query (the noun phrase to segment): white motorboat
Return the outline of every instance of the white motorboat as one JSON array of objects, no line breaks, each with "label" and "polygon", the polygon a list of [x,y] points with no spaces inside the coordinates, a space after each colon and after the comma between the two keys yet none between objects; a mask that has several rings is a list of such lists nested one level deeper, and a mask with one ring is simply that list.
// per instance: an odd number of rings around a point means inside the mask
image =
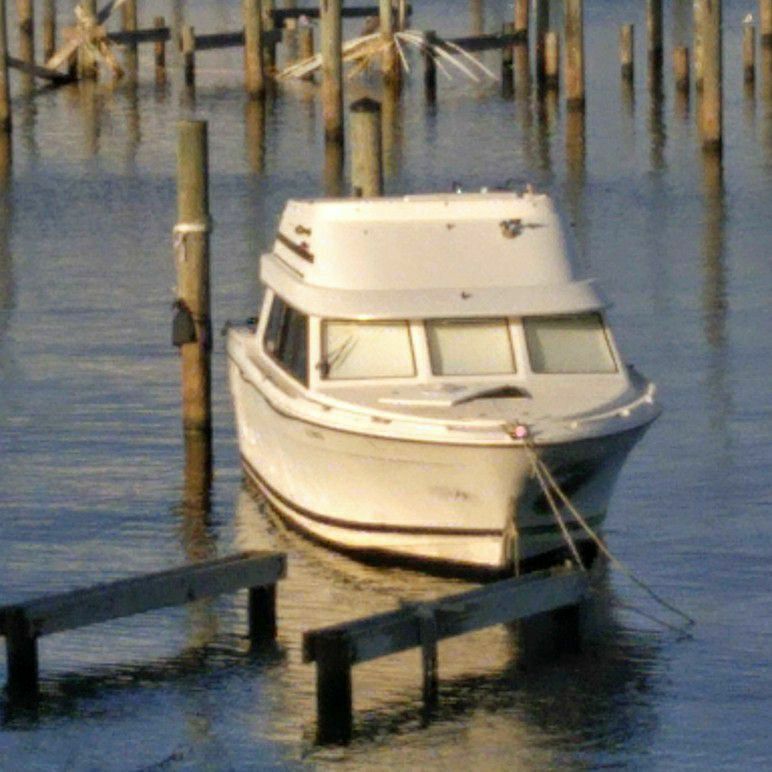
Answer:
[{"label": "white motorboat", "polygon": [[505,573],[566,550],[567,533],[581,550],[591,545],[589,532],[561,501],[545,494],[533,459],[543,462],[592,531],[602,524],[615,480],[628,453],[659,413],[654,386],[622,360],[604,318],[607,305],[594,282],[577,278],[572,245],[549,196],[527,193],[442,194],[370,199],[295,200],[286,204],[272,252],[261,256],[262,307],[257,323],[228,329],[227,350],[240,453],[245,472],[288,523],[328,545],[366,557],[427,564],[454,571]]}]

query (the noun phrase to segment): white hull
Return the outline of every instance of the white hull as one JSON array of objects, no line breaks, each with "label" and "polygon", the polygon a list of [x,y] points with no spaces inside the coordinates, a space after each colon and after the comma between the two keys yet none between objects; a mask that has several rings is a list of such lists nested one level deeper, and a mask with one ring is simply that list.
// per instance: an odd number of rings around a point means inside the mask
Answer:
[{"label": "white hull", "polygon": [[[341,430],[301,420],[279,410],[231,363],[231,382],[239,434],[239,447],[245,471],[273,505],[292,525],[323,542],[350,551],[498,572],[511,570],[515,563],[566,548],[565,541],[549,507],[540,499],[541,491],[533,477],[528,453],[522,445],[447,444],[391,438]],[[645,429],[637,426],[618,434],[536,448],[547,464],[572,490],[572,500],[595,528],[602,524],[615,479],[627,454]],[[563,516],[576,542],[589,538],[565,511]]]}]

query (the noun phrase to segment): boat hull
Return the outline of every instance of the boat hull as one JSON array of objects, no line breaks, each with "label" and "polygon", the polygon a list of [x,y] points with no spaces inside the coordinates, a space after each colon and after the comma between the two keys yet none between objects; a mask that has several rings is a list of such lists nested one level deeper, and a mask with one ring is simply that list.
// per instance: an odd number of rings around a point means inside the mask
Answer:
[{"label": "boat hull", "polygon": [[[331,546],[363,556],[457,568],[462,572],[473,571],[503,573],[548,554],[566,552],[567,544],[557,520],[534,475],[530,451],[522,444],[450,444],[370,435],[307,422],[277,409],[254,384],[241,376],[238,366],[231,360],[231,384],[238,428],[240,452],[245,471],[274,507],[292,526]],[[534,447],[594,530],[602,526],[614,482],[628,453],[646,428],[642,425],[621,433]],[[573,538],[580,547],[591,539],[567,511],[560,511]]]}]

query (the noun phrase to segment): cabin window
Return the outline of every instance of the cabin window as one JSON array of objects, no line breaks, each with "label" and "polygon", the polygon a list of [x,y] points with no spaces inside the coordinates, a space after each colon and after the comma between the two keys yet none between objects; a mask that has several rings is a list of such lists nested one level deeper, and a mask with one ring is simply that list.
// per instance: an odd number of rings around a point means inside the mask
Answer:
[{"label": "cabin window", "polygon": [[274,296],[266,326],[264,338],[264,346],[267,353],[285,370],[302,383],[307,384],[307,364],[308,320],[307,316],[288,305],[279,296]]},{"label": "cabin window", "polygon": [[370,322],[327,320],[322,325],[322,348],[324,359],[322,365],[322,377],[332,380],[413,377],[416,371],[408,323],[404,321]]},{"label": "cabin window", "polygon": [[494,319],[446,320],[435,320],[426,322],[426,329],[432,372],[436,375],[477,375],[514,373],[516,368],[508,321],[504,318]]},{"label": "cabin window", "polygon": [[617,370],[604,324],[600,314],[592,313],[579,315],[552,317],[533,317],[524,319],[524,327],[532,370],[537,373],[611,373]]}]

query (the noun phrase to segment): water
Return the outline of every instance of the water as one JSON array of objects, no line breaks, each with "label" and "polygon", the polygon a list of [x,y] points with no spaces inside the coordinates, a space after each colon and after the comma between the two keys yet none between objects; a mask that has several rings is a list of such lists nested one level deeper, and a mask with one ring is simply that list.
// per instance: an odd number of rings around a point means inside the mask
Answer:
[{"label": "water", "polygon": [[[102,83],[28,96],[14,79],[13,169],[0,195],[0,595],[3,603],[256,546],[287,550],[290,570],[280,589],[278,648],[255,658],[246,654],[244,597],[234,596],[43,638],[40,644],[43,699],[37,712],[1,710],[0,769],[210,769],[337,767],[482,768],[752,768],[770,764],[767,718],[771,707],[770,463],[772,115],[769,81],[760,80],[754,100],[741,87],[741,19],[756,4],[725,1],[726,146],[723,169],[703,159],[696,142],[694,107],[678,103],[665,67],[663,103],[652,103],[645,88],[643,3],[617,0],[586,4],[588,106],[584,150],[560,103],[533,112],[522,99],[502,99],[496,87],[440,78],[437,109],[424,107],[419,66],[386,133],[388,192],[447,190],[454,179],[471,189],[514,178],[551,190],[569,214],[587,271],[600,278],[615,303],[611,319],[626,357],[658,382],[666,411],[628,462],[612,502],[607,533],[613,552],[698,621],[689,641],[627,608],[664,615],[619,574],[609,576],[598,604],[598,632],[581,658],[521,675],[516,668],[516,641],[504,627],[440,644],[441,708],[430,727],[420,727],[420,660],[416,651],[359,666],[354,674],[356,740],[349,749],[314,749],[314,672],[299,656],[303,630],[395,606],[397,600],[459,591],[464,584],[362,566],[289,535],[242,485],[227,394],[222,340],[216,342],[214,398],[216,477],[208,495],[183,476],[176,354],[169,342],[174,277],[170,234],[175,221],[175,122],[192,114],[210,121],[214,328],[256,312],[258,253],[268,246],[285,198],[319,195],[326,187],[319,106],[307,84],[288,85],[262,111],[243,100],[239,51],[200,54],[195,106],[179,90],[176,70],[167,90],[154,89],[150,49],[142,49],[139,87]],[[510,2],[487,2],[483,19],[474,18],[475,3],[416,2],[415,26],[451,35],[499,28]],[[200,32],[238,28],[239,3],[198,1],[154,6],[172,20],[183,11]],[[620,87],[616,57],[617,27],[636,23],[638,68],[634,100]],[[690,3],[667,5],[666,47],[686,41]],[[350,87],[350,97],[376,87],[376,81]],[[150,9],[142,9],[140,26],[150,26]]]}]

